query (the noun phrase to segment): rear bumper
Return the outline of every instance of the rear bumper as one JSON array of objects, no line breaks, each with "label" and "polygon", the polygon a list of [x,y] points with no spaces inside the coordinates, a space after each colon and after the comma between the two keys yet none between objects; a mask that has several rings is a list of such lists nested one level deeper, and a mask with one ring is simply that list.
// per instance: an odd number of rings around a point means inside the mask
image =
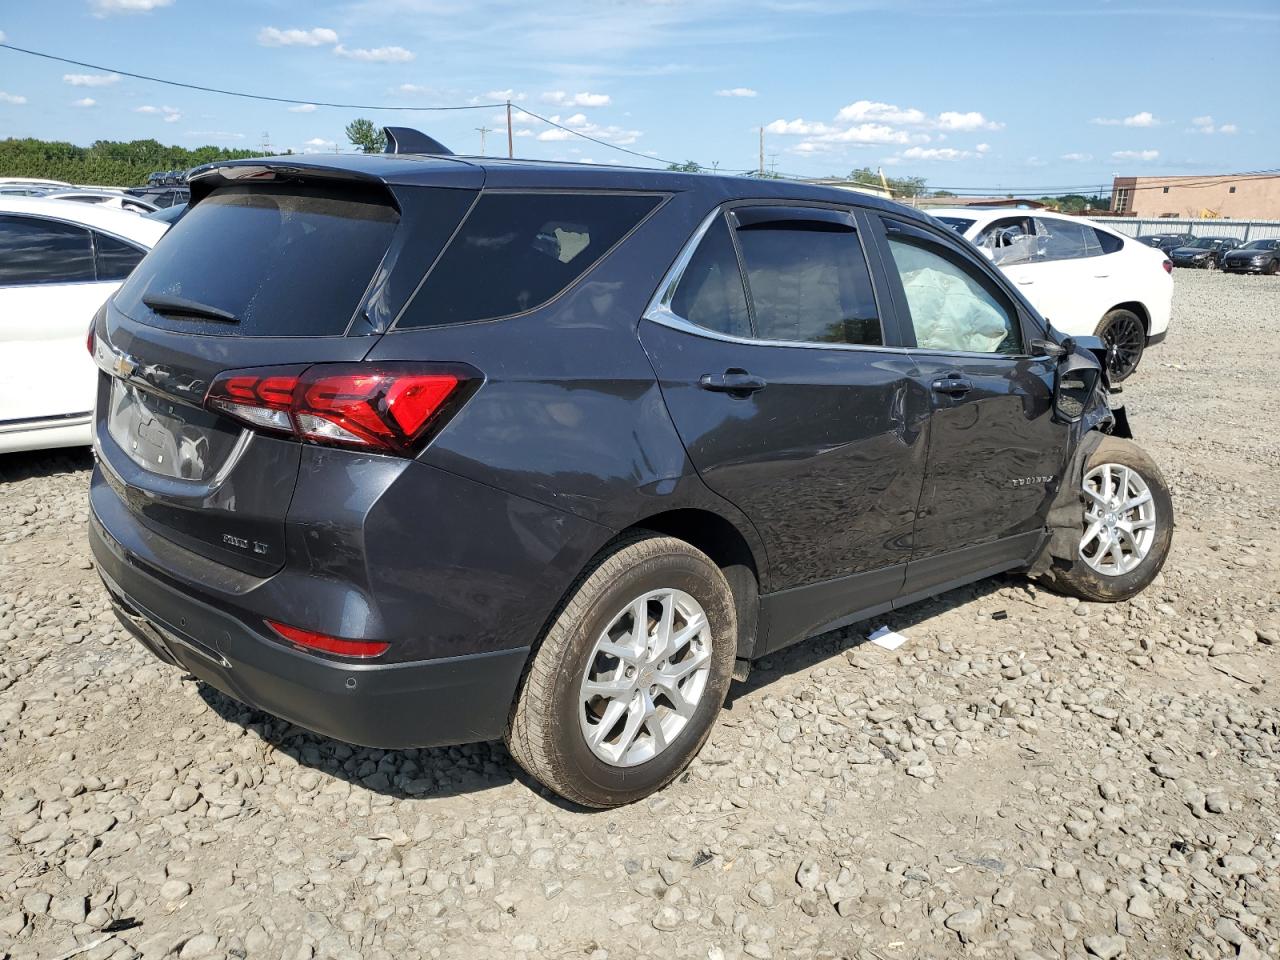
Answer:
[{"label": "rear bumper", "polygon": [[188,590],[169,584],[157,572],[148,570],[112,536],[92,512],[89,542],[117,614],[125,628],[158,658],[179,666],[233,698],[326,736],[365,746],[392,749],[471,742],[498,738],[505,733],[509,709],[529,651],[525,648],[393,664],[348,663],[313,656],[267,638],[248,623]]},{"label": "rear bumper", "polygon": [[90,445],[92,441],[92,414],[86,413],[64,417],[6,422],[0,424],[0,453],[31,450],[49,449]]}]

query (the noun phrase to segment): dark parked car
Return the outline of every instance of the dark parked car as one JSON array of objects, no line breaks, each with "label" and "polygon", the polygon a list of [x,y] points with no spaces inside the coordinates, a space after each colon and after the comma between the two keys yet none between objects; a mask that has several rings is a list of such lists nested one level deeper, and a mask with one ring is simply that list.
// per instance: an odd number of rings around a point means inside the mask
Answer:
[{"label": "dark parked car", "polygon": [[1025,569],[1094,602],[1122,601],[1149,585],[1166,558],[1174,522],[1167,485],[1108,404],[1099,339],[1060,337],[974,248],[921,213],[875,197],[791,182],[454,156],[353,155],[225,162],[191,180],[191,205],[96,319],[90,345],[100,371],[89,535],[100,572],[124,625],[156,655],[236,698],[330,737],[391,749],[504,737],[518,763],[565,798],[600,807],[632,802],[676,778],[707,738],[733,675],[743,676],[751,661],[821,631],[874,616],[1003,570]]},{"label": "dark parked car", "polygon": [[154,186],[131,188],[125,191],[130,194],[145,199],[160,208],[166,208],[178,204],[186,203],[189,198],[189,189],[185,186]]},{"label": "dark parked car", "polygon": [[1165,233],[1139,236],[1135,239],[1139,242],[1160,250],[1167,256],[1176,248],[1192,243],[1195,239],[1194,235],[1188,233],[1184,234]]},{"label": "dark parked car", "polygon": [[1168,255],[1174,266],[1213,269],[1219,266],[1224,255],[1240,245],[1240,241],[1232,237],[1201,237],[1188,244],[1174,249]]},{"label": "dark parked car", "polygon": [[1259,239],[1247,243],[1229,252],[1222,258],[1221,267],[1226,272],[1275,274],[1280,271],[1280,239]]}]

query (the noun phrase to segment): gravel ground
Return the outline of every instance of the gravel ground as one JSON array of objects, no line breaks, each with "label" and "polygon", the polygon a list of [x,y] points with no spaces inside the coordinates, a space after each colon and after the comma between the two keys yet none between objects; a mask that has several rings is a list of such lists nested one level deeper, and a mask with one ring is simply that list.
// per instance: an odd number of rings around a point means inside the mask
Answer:
[{"label": "gravel ground", "polygon": [[557,802],[524,779],[499,744],[404,752],[352,749],[248,710],[152,659],[114,624],[85,546],[87,456],[61,454],[0,457],[0,956],[21,957],[113,957],[396,957],[836,957],[1195,958],[1280,956],[1280,521],[1280,390],[1280,279],[1178,272],[1173,332],[1126,389],[1135,431],[1168,476],[1180,514],[1170,564],[1146,594],[1122,606],[1079,604],[1007,577],[914,606],[885,621],[911,638],[894,654],[861,641],[871,624],[830,634],[770,659],[738,686],[708,746],[678,783],[646,802],[611,812],[581,812]]}]

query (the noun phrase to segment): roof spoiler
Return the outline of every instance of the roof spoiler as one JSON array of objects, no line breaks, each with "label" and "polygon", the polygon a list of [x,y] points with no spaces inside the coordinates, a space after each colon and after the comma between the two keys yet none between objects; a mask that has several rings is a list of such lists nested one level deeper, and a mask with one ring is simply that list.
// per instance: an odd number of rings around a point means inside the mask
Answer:
[{"label": "roof spoiler", "polygon": [[433,138],[413,128],[394,126],[387,126],[382,129],[385,136],[384,154],[423,154],[452,156],[453,152]]}]

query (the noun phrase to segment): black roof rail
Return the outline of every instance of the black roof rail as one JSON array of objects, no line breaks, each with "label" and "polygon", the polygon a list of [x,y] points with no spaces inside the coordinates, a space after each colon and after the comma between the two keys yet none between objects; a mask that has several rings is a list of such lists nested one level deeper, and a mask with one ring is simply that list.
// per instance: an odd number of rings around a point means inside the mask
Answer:
[{"label": "black roof rail", "polygon": [[424,154],[452,156],[453,152],[433,138],[413,128],[394,126],[385,126],[383,130],[385,137],[384,154]]}]

